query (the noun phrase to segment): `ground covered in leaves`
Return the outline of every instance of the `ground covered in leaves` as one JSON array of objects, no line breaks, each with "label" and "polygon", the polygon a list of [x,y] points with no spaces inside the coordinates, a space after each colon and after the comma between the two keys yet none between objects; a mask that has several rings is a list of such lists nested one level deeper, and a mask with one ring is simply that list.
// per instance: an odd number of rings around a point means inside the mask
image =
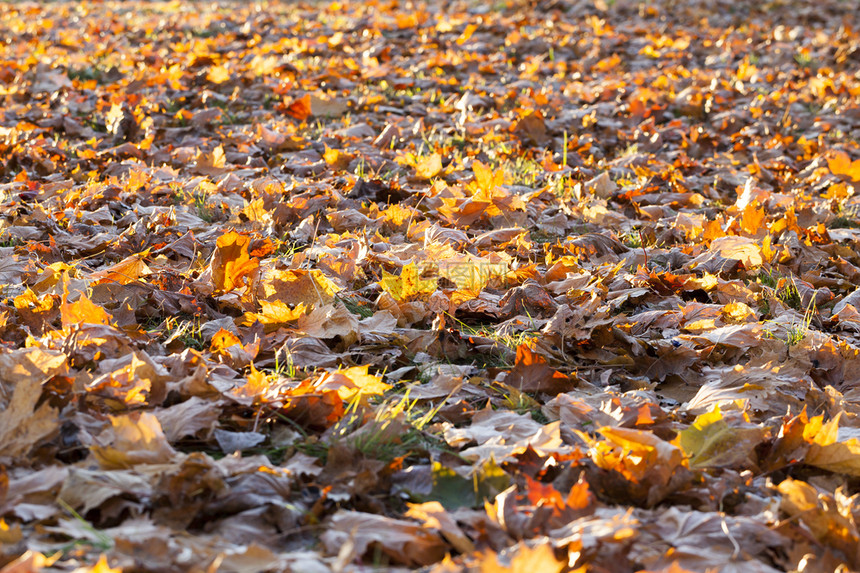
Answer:
[{"label": "ground covered in leaves", "polygon": [[0,5],[0,408],[0,565],[3,571],[361,571],[423,568],[432,572],[689,571],[822,572],[860,567],[860,217],[860,40],[854,0],[634,2],[630,0],[421,3],[395,1],[310,3],[81,2]]}]

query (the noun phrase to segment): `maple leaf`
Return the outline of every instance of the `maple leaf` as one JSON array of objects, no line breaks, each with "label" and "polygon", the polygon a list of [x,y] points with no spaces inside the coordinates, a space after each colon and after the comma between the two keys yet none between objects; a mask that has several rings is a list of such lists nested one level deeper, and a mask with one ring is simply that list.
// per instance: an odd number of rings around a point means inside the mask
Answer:
[{"label": "maple leaf", "polygon": [[437,283],[436,278],[422,279],[417,265],[410,263],[402,267],[400,275],[393,275],[383,271],[383,277],[379,283],[384,292],[388,293],[395,299],[399,301],[409,301],[429,295],[436,291]]},{"label": "maple leaf", "polygon": [[499,170],[493,171],[481,162],[477,160],[472,163],[472,168],[475,175],[475,183],[479,189],[487,193],[500,186],[504,183],[504,170]]},{"label": "maple leaf", "polygon": [[122,573],[122,568],[119,567],[115,568],[111,568],[108,563],[106,556],[103,554],[99,556],[98,560],[92,567],[86,566],[77,568],[71,573]]},{"label": "maple leaf", "polygon": [[301,317],[308,313],[304,303],[300,303],[293,309],[287,304],[281,301],[271,301],[261,300],[259,303],[261,307],[261,313],[253,313],[249,312],[244,314],[244,322],[248,325],[252,324],[256,321],[261,323],[265,326],[266,332],[271,332],[297,320]]},{"label": "maple leaf", "polygon": [[[302,304],[306,309],[330,304],[334,301],[334,297],[342,288],[318,269],[309,270],[291,269],[274,269],[268,268],[263,270],[257,289],[257,297],[276,303],[282,303],[295,308]],[[272,312],[280,312],[284,309],[272,308]]]},{"label": "maple leaf", "polygon": [[115,264],[105,269],[91,274],[89,277],[97,283],[114,282],[124,285],[137,281],[142,277],[148,275],[151,271],[144,261],[144,258],[148,256],[148,251],[130,256]]},{"label": "maple leaf", "polygon": [[381,376],[373,375],[368,373],[368,365],[357,366],[329,373],[317,382],[317,387],[322,390],[335,390],[343,401],[348,401],[358,394],[373,395],[380,395],[390,388],[389,384],[384,383]]},{"label": "maple leaf", "polygon": [[416,523],[362,512],[341,510],[332,517],[330,528],[322,534],[321,541],[329,553],[338,553],[349,538],[354,545],[354,555],[361,556],[373,545],[380,547],[382,552],[398,563],[409,565],[425,565],[439,561],[445,555],[446,545],[441,538]]},{"label": "maple leaf", "polygon": [[410,518],[422,521],[425,527],[438,530],[447,541],[458,551],[462,553],[469,553],[475,550],[475,546],[460,528],[454,519],[438,501],[431,501],[421,504],[409,504],[409,509],[405,515]]},{"label": "maple leaf", "polygon": [[852,499],[843,501],[828,495],[823,495],[811,485],[799,480],[787,478],[778,485],[776,489],[782,496],[780,508],[791,519],[798,519],[804,523],[815,538],[824,545],[839,550],[854,567],[860,564],[860,535],[857,524],[846,510]]},{"label": "maple leaf", "polygon": [[220,236],[216,243],[216,249],[211,262],[212,280],[217,290],[221,292],[229,292],[235,289],[251,285],[256,278],[260,260],[249,256],[250,238],[246,235],[242,235],[234,231],[230,231]]},{"label": "maple leaf", "polygon": [[79,299],[72,303],[65,302],[60,306],[61,318],[63,327],[67,329],[73,326],[86,323],[108,325],[111,323],[111,316],[101,306],[97,305],[83,294]]},{"label": "maple leaf", "polygon": [[150,464],[167,463],[173,460],[177,454],[167,441],[157,417],[147,412],[138,412],[130,414],[110,417],[113,439],[111,445],[94,445],[89,448],[102,468],[109,469],[116,469],[130,468],[140,464]]},{"label": "maple leaf", "polygon": [[[839,423],[841,412],[827,423],[819,424],[821,417],[809,421],[813,423],[804,430],[804,435],[811,443],[803,461],[808,464],[833,472],[855,476],[860,476],[860,439],[853,437],[843,441],[838,438]],[[820,424],[820,429],[816,431],[812,428]]]},{"label": "maple leaf", "polygon": [[441,156],[437,152],[419,159],[415,164],[416,176],[422,179],[428,180],[440,174],[443,169]]},{"label": "maple leaf", "polygon": [[567,567],[566,560],[558,559],[550,543],[537,544],[532,547],[523,543],[515,546],[516,550],[506,566],[499,562],[498,554],[490,553],[482,558],[478,565],[480,573],[533,573],[539,571],[553,573],[558,573]]},{"label": "maple leaf", "polygon": [[21,456],[29,452],[35,444],[53,434],[58,428],[57,411],[46,402],[37,407],[42,391],[42,385],[39,379],[28,377],[19,380],[15,386],[11,399],[4,410],[0,414],[0,457],[13,457]]},{"label": "maple leaf", "polygon": [[516,360],[514,367],[505,379],[505,383],[521,391],[532,392],[543,392],[554,395],[570,389],[571,381],[567,376],[548,366],[546,359],[533,351],[528,345],[522,344],[517,347]]},{"label": "maple leaf", "polygon": [[312,104],[310,94],[305,94],[304,96],[294,101],[287,106],[286,113],[292,117],[301,121],[306,119],[312,114]]},{"label": "maple leaf", "polygon": [[675,442],[689,458],[690,468],[717,467],[731,467],[750,462],[753,449],[764,439],[767,429],[760,427],[744,427],[730,426],[717,404],[712,412],[700,415],[689,428],[680,432]]},{"label": "maple leaf", "polygon": [[44,568],[50,567],[61,558],[61,553],[55,553],[49,557],[37,551],[28,550],[19,557],[2,568],[3,573],[26,573],[37,572]]},{"label": "maple leaf", "polygon": [[853,181],[860,181],[860,159],[852,161],[847,153],[843,151],[836,151],[827,160],[829,168],[834,175],[844,175],[848,177]]},{"label": "maple leaf", "polygon": [[199,151],[195,159],[194,170],[198,173],[204,175],[219,175],[226,169],[226,158],[223,146],[219,145],[210,152]]}]

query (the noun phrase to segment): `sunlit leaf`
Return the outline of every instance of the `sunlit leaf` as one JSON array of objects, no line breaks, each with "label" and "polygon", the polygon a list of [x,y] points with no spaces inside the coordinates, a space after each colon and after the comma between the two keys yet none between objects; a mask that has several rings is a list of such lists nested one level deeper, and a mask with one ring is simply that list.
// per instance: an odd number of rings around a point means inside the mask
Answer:
[{"label": "sunlit leaf", "polygon": [[759,427],[731,427],[724,418],[718,404],[712,412],[700,415],[689,428],[680,432],[678,436],[678,443],[689,460],[690,467],[731,467],[750,462],[752,451],[765,437],[766,429]]},{"label": "sunlit leaf", "polygon": [[436,278],[431,278],[427,279],[421,278],[419,267],[412,262],[402,267],[400,275],[393,275],[383,271],[383,277],[380,281],[380,285],[384,291],[388,293],[399,301],[404,301],[413,300],[433,293],[436,289]]},{"label": "sunlit leaf", "polygon": [[249,256],[250,237],[231,231],[220,236],[216,243],[216,249],[211,265],[213,282],[217,290],[225,293],[244,286],[250,286],[256,276],[259,265],[259,260]]}]

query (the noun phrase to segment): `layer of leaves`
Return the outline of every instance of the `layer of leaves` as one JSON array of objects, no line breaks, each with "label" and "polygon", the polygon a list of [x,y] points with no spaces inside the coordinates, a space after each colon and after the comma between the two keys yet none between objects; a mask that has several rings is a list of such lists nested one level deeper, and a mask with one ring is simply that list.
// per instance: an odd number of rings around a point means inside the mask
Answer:
[{"label": "layer of leaves", "polygon": [[190,2],[6,3],[0,5],[0,317],[0,571],[361,571],[423,568],[428,571],[828,571],[860,568],[860,515],[856,509],[860,471],[860,146],[860,38],[846,0],[775,0],[453,2],[211,3]]}]

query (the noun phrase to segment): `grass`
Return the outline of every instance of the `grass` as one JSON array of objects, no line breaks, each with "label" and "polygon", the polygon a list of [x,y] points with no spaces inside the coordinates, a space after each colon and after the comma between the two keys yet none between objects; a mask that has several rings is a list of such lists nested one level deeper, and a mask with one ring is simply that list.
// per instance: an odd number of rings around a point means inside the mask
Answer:
[{"label": "grass", "polygon": [[372,308],[362,305],[354,301],[348,299],[342,298],[337,299],[344,303],[344,305],[350,313],[357,315],[363,318],[368,318],[373,316],[374,312]]},{"label": "grass", "polygon": [[[156,334],[165,339],[164,343],[167,344],[177,341],[181,343],[187,348],[201,351],[207,348],[202,334],[200,330],[200,324],[199,319],[185,319],[181,317],[168,316],[161,322],[154,326],[145,329],[151,333]],[[153,323],[158,319],[154,319],[149,322]]]},{"label": "grass", "polygon": [[804,311],[803,306],[802,299],[793,276],[785,276],[778,272],[775,272],[772,268],[765,271],[760,271],[756,278],[756,282],[762,285],[765,289],[767,294],[779,300],[788,307],[798,311]]},{"label": "grass", "polygon": [[207,204],[207,193],[198,190],[193,192],[186,191],[180,184],[172,182],[168,184],[173,194],[172,197],[174,204],[187,206],[196,212],[197,216],[205,222],[210,223],[215,220],[215,209]]},{"label": "grass", "polygon": [[512,161],[503,162],[501,166],[507,172],[512,183],[516,185],[522,185],[528,187],[533,187],[545,178],[545,171],[542,165],[535,160],[522,156],[518,156]]},{"label": "grass", "polygon": [[87,81],[95,80],[96,82],[101,83],[106,70],[99,66],[93,66],[77,69],[67,69],[67,75],[70,80]]},{"label": "grass", "polygon": [[558,240],[558,238],[545,232],[538,230],[530,230],[530,238],[534,243],[543,244],[548,243],[552,243]]},{"label": "grass", "polygon": [[[790,279],[779,279],[776,289],[769,287],[774,296],[783,302],[787,306],[804,314],[800,322],[793,322],[786,327],[785,337],[780,339],[789,347],[798,345],[806,338],[810,331],[810,325],[817,310],[814,295],[804,309],[802,301],[792,276]],[[762,310],[766,316],[771,313],[769,300],[765,299],[765,305]],[[769,330],[765,330],[765,338],[778,338]]]},{"label": "grass", "polygon": [[843,216],[838,216],[831,224],[831,228],[837,229],[840,228],[860,228],[860,223],[856,219]]},{"label": "grass", "polygon": [[[477,336],[489,339],[495,342],[497,346],[506,347],[513,351],[522,344],[527,343],[530,339],[539,335],[539,330],[535,328],[528,328],[516,333],[501,333],[494,324],[471,326],[445,312],[445,317],[456,323],[464,336]],[[472,358],[470,363],[483,368],[491,367],[502,368],[510,368],[514,365],[506,357],[501,354],[489,353]]]},{"label": "grass", "polygon": [[547,424],[550,420],[542,413],[540,404],[530,395],[518,389],[503,383],[495,383],[491,386],[500,392],[503,400],[504,407],[521,415],[527,414],[531,416],[533,420],[541,424]]},{"label": "grass", "polygon": [[276,351],[275,356],[275,364],[272,373],[279,376],[293,379],[297,377],[300,371],[300,369],[296,366],[290,353],[286,351],[284,361],[282,364],[280,359],[281,353]]},{"label": "grass", "polygon": [[643,248],[643,238],[640,230],[636,229],[633,229],[622,234],[619,238],[622,243],[626,246],[630,248]]},{"label": "grass", "polygon": [[347,406],[345,414],[332,430],[332,435],[346,443],[367,458],[390,461],[400,458],[415,457],[426,458],[429,451],[439,451],[448,449],[440,439],[426,431],[427,427],[444,404],[445,400],[440,401],[435,407],[427,409],[420,407],[417,400],[409,400],[408,391],[403,395],[383,402],[375,406],[372,417],[366,417],[366,409],[362,404],[365,398],[358,393]]},{"label": "grass", "polygon": [[15,237],[3,233],[0,237],[0,247],[15,247],[24,244],[20,240]]}]

